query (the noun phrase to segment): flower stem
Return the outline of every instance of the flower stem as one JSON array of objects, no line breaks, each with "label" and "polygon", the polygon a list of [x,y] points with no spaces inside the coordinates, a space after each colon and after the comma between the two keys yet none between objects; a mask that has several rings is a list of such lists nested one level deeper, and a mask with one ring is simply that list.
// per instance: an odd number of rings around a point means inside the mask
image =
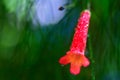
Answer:
[{"label": "flower stem", "polygon": [[93,53],[92,49],[91,40],[90,34],[89,32],[88,44],[90,56],[91,64],[91,74],[92,80],[95,80],[95,65],[94,64],[95,62],[93,58]]}]

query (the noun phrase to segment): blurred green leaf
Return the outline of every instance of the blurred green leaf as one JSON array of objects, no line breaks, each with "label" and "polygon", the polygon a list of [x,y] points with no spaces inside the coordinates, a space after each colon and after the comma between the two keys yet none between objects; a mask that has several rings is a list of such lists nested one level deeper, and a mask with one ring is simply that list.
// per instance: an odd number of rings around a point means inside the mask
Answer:
[{"label": "blurred green leaf", "polygon": [[20,36],[20,32],[16,29],[18,28],[8,26],[4,26],[4,27],[1,33],[1,38],[0,42],[2,46],[7,47],[12,47],[16,46],[19,41]]},{"label": "blurred green leaf", "polygon": [[28,5],[30,0],[4,0],[4,2],[5,6],[9,13],[15,13],[17,15],[18,19],[21,19],[25,17],[28,11]]}]

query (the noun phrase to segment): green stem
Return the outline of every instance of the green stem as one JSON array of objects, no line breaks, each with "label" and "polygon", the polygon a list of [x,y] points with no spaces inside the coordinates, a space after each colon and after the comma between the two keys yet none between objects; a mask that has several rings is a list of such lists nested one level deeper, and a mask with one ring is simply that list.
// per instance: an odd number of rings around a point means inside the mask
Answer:
[{"label": "green stem", "polygon": [[[94,64],[95,62],[93,58],[93,54],[91,42],[91,37],[90,37],[88,39],[88,44],[90,56],[91,64],[91,74],[92,80],[95,80],[95,68]],[[90,33],[89,35],[90,36]]]}]

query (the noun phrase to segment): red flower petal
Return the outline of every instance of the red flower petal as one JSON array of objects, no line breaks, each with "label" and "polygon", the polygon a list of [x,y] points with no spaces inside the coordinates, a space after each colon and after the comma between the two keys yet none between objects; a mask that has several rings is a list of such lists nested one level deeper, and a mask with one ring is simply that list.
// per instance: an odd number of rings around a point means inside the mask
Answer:
[{"label": "red flower petal", "polygon": [[75,75],[79,74],[80,72],[80,70],[81,64],[77,63],[71,63],[70,70],[71,73]]},{"label": "red flower petal", "polygon": [[84,63],[83,61],[83,66],[86,67],[91,63],[89,61],[84,55],[83,59]]},{"label": "red flower petal", "polygon": [[72,51],[68,51],[66,55],[61,58],[60,57],[59,63],[65,65],[69,63],[71,63],[70,68],[70,72],[75,75],[79,74],[80,72],[81,65],[82,66],[87,67],[89,64],[89,60],[83,55]]},{"label": "red flower petal", "polygon": [[65,65],[69,63],[70,63],[70,59],[69,59],[68,55],[64,55],[66,56],[61,57],[59,61],[59,63]]}]

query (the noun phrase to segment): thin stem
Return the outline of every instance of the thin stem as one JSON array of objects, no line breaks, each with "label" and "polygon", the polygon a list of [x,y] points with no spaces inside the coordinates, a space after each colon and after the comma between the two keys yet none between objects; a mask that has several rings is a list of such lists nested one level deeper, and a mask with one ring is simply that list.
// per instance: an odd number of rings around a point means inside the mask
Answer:
[{"label": "thin stem", "polygon": [[90,34],[89,33],[88,44],[89,50],[91,63],[91,74],[92,80],[95,80],[95,65],[94,64],[95,62],[93,58],[93,53],[92,49],[91,40]]}]

